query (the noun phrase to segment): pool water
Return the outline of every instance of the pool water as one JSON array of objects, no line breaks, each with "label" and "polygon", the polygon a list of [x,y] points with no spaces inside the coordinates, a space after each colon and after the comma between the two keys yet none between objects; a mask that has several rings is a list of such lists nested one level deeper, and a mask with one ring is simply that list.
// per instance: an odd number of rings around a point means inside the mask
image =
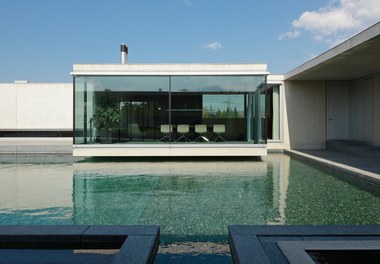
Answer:
[{"label": "pool water", "polygon": [[[319,169],[283,154],[271,154],[261,160],[219,160],[178,161],[158,160],[141,161],[128,159],[84,160],[75,161],[70,157],[49,156],[45,157],[0,157],[0,224],[98,224],[102,225],[157,224],[161,229],[162,251],[155,262],[191,262],[181,250],[196,248],[197,254],[210,263],[206,256],[211,252],[216,263],[231,262],[230,257],[219,259],[228,251],[227,240],[227,226],[233,224],[380,224],[380,188],[343,175]],[[164,255],[168,245],[183,245],[172,251],[168,250]],[[209,251],[200,252],[206,243]]]}]

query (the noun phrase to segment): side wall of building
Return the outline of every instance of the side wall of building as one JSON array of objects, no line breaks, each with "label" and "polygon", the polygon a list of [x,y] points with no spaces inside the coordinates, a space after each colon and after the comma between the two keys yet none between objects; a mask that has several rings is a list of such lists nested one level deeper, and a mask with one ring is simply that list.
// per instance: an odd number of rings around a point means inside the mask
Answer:
[{"label": "side wall of building", "polygon": [[46,130],[73,130],[73,91],[71,83],[11,83],[9,84],[0,84],[0,130],[14,130],[16,131],[31,130],[41,131]]},{"label": "side wall of building", "polygon": [[374,103],[375,105],[374,96],[374,75],[370,75],[351,81],[351,84],[349,96],[350,98],[349,103],[350,107],[349,116],[350,123],[349,132],[350,139],[360,141],[372,143],[374,139]]},{"label": "side wall of building", "polygon": [[279,89],[279,124],[277,124],[279,127],[279,135],[280,139],[268,139],[267,144],[267,149],[271,151],[281,151],[284,149],[289,149],[289,138],[287,126],[286,107],[285,99],[284,82],[284,75],[268,75],[267,79],[268,85],[274,85],[272,84],[278,85]]},{"label": "side wall of building", "polygon": [[378,73],[374,75],[374,116],[374,138],[373,143],[378,146],[380,147],[380,73]]},{"label": "side wall of building", "polygon": [[380,73],[368,75],[351,81],[327,81],[327,140],[332,140],[336,139],[343,140],[352,140],[366,142],[375,145],[380,146]]},{"label": "side wall of building", "polygon": [[326,92],[325,81],[285,81],[284,86],[285,98],[284,121],[284,146],[288,146],[292,149],[324,149],[326,144]]}]

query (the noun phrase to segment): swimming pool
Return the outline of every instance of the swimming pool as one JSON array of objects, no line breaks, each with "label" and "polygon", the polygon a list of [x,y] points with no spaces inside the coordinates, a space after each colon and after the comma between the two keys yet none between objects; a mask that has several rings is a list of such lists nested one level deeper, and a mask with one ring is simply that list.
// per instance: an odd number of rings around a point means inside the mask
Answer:
[{"label": "swimming pool", "polygon": [[271,154],[259,161],[198,160],[194,162],[185,159],[176,161],[154,160],[141,161],[126,159],[90,159],[73,162],[72,158],[67,156],[29,157],[0,157],[0,224],[99,224],[103,225],[130,224],[156,224],[161,226],[161,239],[164,245],[179,243],[218,243],[225,244],[227,240],[227,226],[233,224],[380,224],[380,188],[368,184],[336,173],[318,169],[298,160],[282,154]]}]

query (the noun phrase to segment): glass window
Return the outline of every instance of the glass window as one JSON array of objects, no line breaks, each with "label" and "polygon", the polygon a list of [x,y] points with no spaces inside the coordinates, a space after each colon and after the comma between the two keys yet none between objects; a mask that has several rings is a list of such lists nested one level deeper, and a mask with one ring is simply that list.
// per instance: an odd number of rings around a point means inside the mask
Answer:
[{"label": "glass window", "polygon": [[265,143],[266,139],[265,130],[265,76],[87,76],[85,77],[75,77],[75,133],[74,140],[75,144],[122,143],[150,142],[163,143],[222,143],[226,142],[235,143]]},{"label": "glass window", "polygon": [[[160,124],[169,122],[168,114],[169,102],[169,77],[147,76],[95,76],[93,77],[79,77],[75,78],[75,86],[76,94],[75,107],[76,111],[75,116],[75,125],[78,136],[75,137],[75,144],[86,143],[123,143],[145,141],[143,142],[156,141],[161,137],[160,128]],[[87,103],[84,99],[84,94],[87,94]],[[85,129],[88,133],[78,133]]]},{"label": "glass window", "polygon": [[[189,130],[184,133],[180,131],[174,131],[173,135],[176,142],[193,141],[200,138],[207,142],[254,143],[260,143],[265,142],[265,126],[259,126],[254,118],[254,111],[264,111],[264,122],[265,120],[265,99],[264,101],[264,108],[255,108],[254,99],[254,95],[260,87],[265,87],[265,76],[172,76],[171,81],[172,119],[172,123],[175,129],[179,125],[184,125],[189,126]],[[195,129],[201,125],[206,125],[207,132],[198,133]],[[265,88],[263,95],[265,97]]]}]

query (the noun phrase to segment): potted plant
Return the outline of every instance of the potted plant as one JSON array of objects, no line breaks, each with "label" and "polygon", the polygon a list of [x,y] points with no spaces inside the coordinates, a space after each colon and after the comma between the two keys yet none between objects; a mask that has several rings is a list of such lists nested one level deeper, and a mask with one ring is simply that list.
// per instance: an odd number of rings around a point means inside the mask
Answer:
[{"label": "potted plant", "polygon": [[106,143],[110,143],[112,140],[112,131],[116,125],[120,122],[121,118],[121,112],[120,114],[119,104],[116,102],[112,102],[109,100],[100,100],[104,102],[96,105],[95,110],[93,115],[90,119],[90,123],[100,132],[98,136],[101,142],[105,141]]}]

